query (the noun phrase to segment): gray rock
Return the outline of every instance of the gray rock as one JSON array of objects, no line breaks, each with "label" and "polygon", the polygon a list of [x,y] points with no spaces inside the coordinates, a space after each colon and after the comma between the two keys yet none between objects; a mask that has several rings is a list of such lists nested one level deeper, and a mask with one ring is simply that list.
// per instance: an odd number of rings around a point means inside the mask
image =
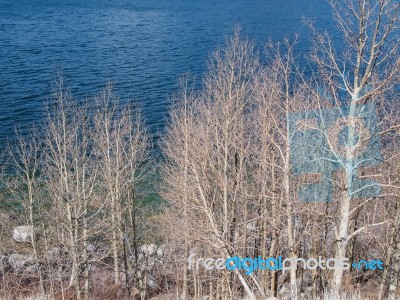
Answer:
[{"label": "gray rock", "polygon": [[146,274],[146,281],[147,287],[151,289],[155,289],[159,287],[158,283],[157,283],[155,278],[151,275],[150,274]]},{"label": "gray rock", "polygon": [[22,225],[24,226],[19,226],[14,228],[13,231],[13,239],[18,242],[27,243],[31,242],[32,240],[32,226]]},{"label": "gray rock", "polygon": [[251,231],[255,231],[256,229],[257,221],[252,221],[248,222],[246,226],[247,230]]},{"label": "gray rock", "polygon": [[134,255],[130,255],[129,258],[130,261],[134,267],[137,267],[143,272],[149,271],[153,269],[157,266],[162,265],[165,259],[164,257],[165,253],[165,245],[158,246],[155,244],[144,244],[138,249],[137,260],[136,262]]},{"label": "gray rock", "polygon": [[143,261],[143,260],[145,257],[146,256],[142,253],[138,253],[138,254],[137,258],[139,262],[142,261]]},{"label": "gray rock", "polygon": [[91,243],[90,242],[87,246],[87,251],[90,253],[94,253],[97,249],[96,245]]},{"label": "gray rock", "polygon": [[158,247],[156,253],[156,254],[158,258],[162,258],[163,257],[165,253],[165,250],[166,246],[164,245],[162,245]]},{"label": "gray rock", "polygon": [[157,245],[155,244],[145,244],[140,247],[140,252],[144,254],[146,256],[152,256],[156,254],[157,252]]},{"label": "gray rock", "polygon": [[8,262],[13,269],[17,272],[20,271],[27,266],[34,264],[35,260],[31,255],[16,254],[13,254],[8,258]]},{"label": "gray rock", "polygon": [[30,274],[36,273],[38,269],[36,265],[36,264],[32,265],[31,265],[26,268],[24,272]]}]

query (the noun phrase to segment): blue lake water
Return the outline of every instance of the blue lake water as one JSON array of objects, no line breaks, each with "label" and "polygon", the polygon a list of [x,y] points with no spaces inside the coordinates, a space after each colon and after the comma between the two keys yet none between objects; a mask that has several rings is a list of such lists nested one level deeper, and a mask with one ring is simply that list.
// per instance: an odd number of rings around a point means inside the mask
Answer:
[{"label": "blue lake water", "polygon": [[24,132],[36,121],[40,121],[44,102],[49,100],[58,73],[62,72],[65,81],[76,98],[96,95],[111,79],[115,84],[117,92],[122,99],[133,99],[141,103],[148,126],[154,134],[162,130],[168,108],[169,98],[177,90],[177,78],[187,71],[199,79],[206,69],[207,59],[211,52],[223,44],[226,35],[232,32],[233,26],[240,25],[245,33],[261,47],[269,38],[276,41],[290,34],[300,33],[301,41],[297,48],[300,55],[307,54],[309,33],[302,21],[303,16],[315,16],[319,28],[335,31],[329,5],[323,0],[232,0],[228,1],[152,0],[139,1],[135,0],[88,0],[76,1],[0,0],[0,149],[4,149],[5,142],[14,140],[14,129],[17,125]]}]

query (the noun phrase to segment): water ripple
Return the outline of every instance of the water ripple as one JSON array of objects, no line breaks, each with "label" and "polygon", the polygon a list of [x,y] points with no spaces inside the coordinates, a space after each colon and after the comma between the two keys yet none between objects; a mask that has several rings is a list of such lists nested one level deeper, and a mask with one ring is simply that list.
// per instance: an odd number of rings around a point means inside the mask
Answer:
[{"label": "water ripple", "polygon": [[14,140],[13,130],[17,125],[23,131],[28,129],[33,121],[39,121],[42,116],[42,106],[50,97],[54,80],[60,70],[76,97],[94,96],[110,80],[114,81],[119,95],[124,99],[134,99],[141,103],[151,131],[155,134],[162,129],[170,97],[176,89],[178,76],[189,71],[198,78],[206,70],[206,60],[211,51],[223,43],[226,34],[230,33],[233,25],[240,24],[248,34],[261,44],[269,38],[280,39],[296,30],[306,38],[305,28],[301,23],[301,15],[308,15],[310,10],[315,10],[325,26],[331,24],[328,6],[318,0],[279,0],[259,1],[233,0],[229,1],[143,0],[136,1],[122,0],[55,1],[51,0],[0,0],[0,150],[8,139]]}]

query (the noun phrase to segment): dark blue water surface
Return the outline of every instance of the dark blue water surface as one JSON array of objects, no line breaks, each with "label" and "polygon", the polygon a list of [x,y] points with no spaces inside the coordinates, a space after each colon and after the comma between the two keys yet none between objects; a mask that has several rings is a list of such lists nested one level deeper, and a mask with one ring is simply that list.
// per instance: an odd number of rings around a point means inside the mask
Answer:
[{"label": "dark blue water surface", "polygon": [[228,1],[194,0],[117,0],[113,1],[101,0],[30,1],[0,0],[0,149],[4,148],[5,142],[14,138],[14,127],[19,126],[24,133],[33,122],[40,121],[44,102],[49,100],[57,74],[61,71],[75,98],[96,95],[110,79],[115,83],[117,93],[124,99],[133,99],[141,103],[151,133],[157,134],[163,127],[170,97],[177,90],[177,78],[187,71],[199,78],[205,70],[209,54],[223,44],[226,35],[231,33],[234,25],[240,25],[245,33],[261,47],[269,38],[276,41],[290,34],[299,33],[302,39],[298,46],[298,51],[305,54],[310,44],[307,40],[310,34],[302,22],[303,15],[317,17],[318,27],[334,30],[330,8],[324,0],[232,0]]}]

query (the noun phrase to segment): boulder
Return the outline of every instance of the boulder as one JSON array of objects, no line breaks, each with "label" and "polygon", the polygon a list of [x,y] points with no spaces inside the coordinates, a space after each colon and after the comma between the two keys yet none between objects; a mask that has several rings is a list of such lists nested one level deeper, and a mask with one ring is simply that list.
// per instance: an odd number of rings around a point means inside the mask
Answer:
[{"label": "boulder", "polygon": [[145,244],[140,247],[140,252],[144,254],[146,256],[152,256],[156,254],[157,252],[157,245],[155,244]]},{"label": "boulder", "polygon": [[17,272],[20,271],[27,266],[34,264],[35,260],[32,255],[15,254],[9,255],[8,262],[13,269]]},{"label": "boulder", "polygon": [[248,222],[246,225],[247,230],[250,231],[254,231],[256,230],[257,222],[258,221],[253,221],[255,220]]},{"label": "boulder", "polygon": [[87,251],[90,253],[95,253],[97,249],[96,245],[92,243],[88,243],[87,247]]},{"label": "boulder", "polygon": [[36,265],[36,264],[32,265],[31,265],[27,267],[26,268],[24,272],[29,274],[33,274],[37,272],[38,270],[37,266]]},{"label": "boulder", "polygon": [[159,286],[156,280],[152,275],[148,274],[146,274],[146,281],[147,287],[151,289],[155,289],[159,288]]},{"label": "boulder", "polygon": [[156,254],[158,258],[162,258],[163,257],[165,253],[165,250],[166,246],[164,245],[162,245],[158,247],[156,253]]},{"label": "boulder", "polygon": [[130,261],[134,267],[138,267],[142,272],[152,270],[156,266],[163,264],[164,260],[165,250],[165,245],[158,246],[155,244],[143,244],[138,250],[137,262],[135,259],[134,255],[130,255],[129,258]]},{"label": "boulder", "polygon": [[32,226],[22,225],[24,226],[19,226],[14,228],[13,231],[13,239],[18,242],[24,243],[28,243],[32,241]]}]

